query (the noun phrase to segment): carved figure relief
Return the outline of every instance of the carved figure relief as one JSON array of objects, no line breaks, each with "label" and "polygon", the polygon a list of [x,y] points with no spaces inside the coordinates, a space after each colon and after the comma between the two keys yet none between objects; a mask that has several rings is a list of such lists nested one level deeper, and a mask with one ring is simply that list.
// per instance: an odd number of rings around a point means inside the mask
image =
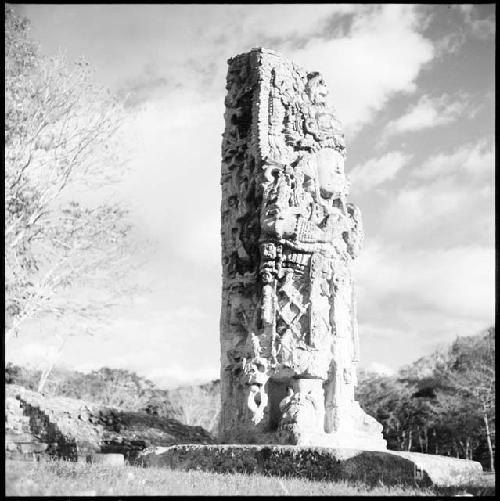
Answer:
[{"label": "carved figure relief", "polygon": [[222,411],[219,436],[223,441],[301,443],[337,446],[357,446],[344,444],[349,434],[370,448],[385,449],[380,425],[372,419],[364,420],[364,414],[354,400],[355,373],[359,355],[354,294],[351,265],[360,248],[363,237],[361,214],[358,208],[346,200],[350,188],[344,170],[346,151],[341,125],[334,111],[327,103],[328,89],[319,72],[308,73],[272,51],[255,49],[229,60],[226,103],[226,128],[223,136],[221,185],[222,189],[221,223],[223,279],[221,322],[221,359]]}]

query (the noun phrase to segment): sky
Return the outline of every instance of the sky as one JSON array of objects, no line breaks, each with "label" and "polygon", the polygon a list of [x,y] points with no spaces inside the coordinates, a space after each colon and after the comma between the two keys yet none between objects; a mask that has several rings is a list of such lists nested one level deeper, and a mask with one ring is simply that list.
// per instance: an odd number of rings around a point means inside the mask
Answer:
[{"label": "sky", "polygon": [[[390,373],[462,335],[473,335],[495,323],[494,181],[495,171],[494,126],[495,5],[329,4],[215,5],[46,5],[28,4],[15,7],[31,21],[31,33],[46,54],[65,52],[69,60],[84,56],[95,69],[95,80],[123,96],[129,119],[127,133],[133,144],[128,169],[116,188],[116,196],[127,202],[139,241],[155,241],[155,252],[131,279],[150,284],[126,308],[116,309],[103,331],[93,336],[72,336],[66,341],[60,362],[76,370],[89,371],[104,366],[130,369],[164,387],[219,378],[219,326],[221,283],[220,248],[220,155],[227,63],[229,58],[258,46],[275,50],[309,70],[321,71],[329,88],[331,101],[344,125],[347,148],[346,173],[351,181],[350,200],[361,208],[366,241],[353,267],[357,285],[361,367]],[[57,348],[42,335],[45,326],[35,323],[9,347],[18,362],[45,362]]]}]

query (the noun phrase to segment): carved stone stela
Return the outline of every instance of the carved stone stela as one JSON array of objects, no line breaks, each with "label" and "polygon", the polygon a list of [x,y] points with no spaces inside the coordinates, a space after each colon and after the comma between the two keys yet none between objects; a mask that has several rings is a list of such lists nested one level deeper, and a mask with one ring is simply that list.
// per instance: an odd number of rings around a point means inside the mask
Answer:
[{"label": "carved stone stela", "polygon": [[344,171],[346,151],[340,122],[327,102],[328,91],[320,74],[307,72],[273,51],[255,49],[229,60],[225,120],[222,148],[222,186],[221,223],[223,280],[221,322],[221,377],[222,407],[220,425],[220,441],[228,443],[268,443],[386,450],[386,443],[382,436],[382,426],[364,412],[354,399],[358,345],[354,291],[351,265],[358,252],[363,236],[360,210],[346,200],[349,187]]}]

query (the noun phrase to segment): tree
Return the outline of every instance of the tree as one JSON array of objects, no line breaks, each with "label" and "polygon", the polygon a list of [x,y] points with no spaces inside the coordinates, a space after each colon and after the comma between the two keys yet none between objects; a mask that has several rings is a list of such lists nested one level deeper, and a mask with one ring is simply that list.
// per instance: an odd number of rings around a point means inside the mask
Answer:
[{"label": "tree", "polygon": [[410,389],[395,378],[390,376],[384,376],[368,371],[359,371],[359,383],[356,389],[356,396],[362,408],[383,425],[383,433],[390,449],[397,450],[410,450],[412,446],[412,439],[414,432],[414,412]]},{"label": "tree", "polygon": [[[124,113],[120,103],[110,92],[93,84],[91,68],[83,59],[69,66],[63,56],[45,57],[29,36],[29,22],[17,15],[12,6],[6,5],[5,14],[5,284],[6,343],[19,332],[25,322],[37,318],[73,319],[71,325],[64,325],[66,331],[85,325],[90,331],[95,330],[104,317],[104,312],[112,306],[128,286],[123,279],[128,270],[133,249],[130,238],[131,226],[128,221],[127,212],[120,204],[104,198],[103,188],[110,186],[116,181],[121,165],[113,144],[124,121]],[[41,378],[46,380],[47,372]]]},{"label": "tree", "polygon": [[[494,328],[490,328],[483,335],[459,338],[447,349],[443,348],[401,369],[395,378],[360,371],[356,397],[363,408],[383,425],[383,430],[389,449],[418,451],[433,454],[443,454],[469,459],[479,460],[493,470],[495,430],[494,411],[495,403]],[[488,458],[482,455],[487,448]]]},{"label": "tree", "polygon": [[134,372],[123,369],[111,369],[105,367],[91,373],[88,377],[93,379],[92,390],[89,396],[95,401],[98,397],[98,402],[111,407],[116,407],[128,410],[136,410],[144,405],[150,398],[155,389],[155,385],[149,380],[139,376]]},{"label": "tree", "polygon": [[217,432],[218,422],[220,411],[220,381],[217,380],[201,385],[184,386],[169,390],[159,390],[155,392],[145,407],[146,412],[173,419],[177,419],[184,424],[191,426],[200,426],[216,436]]},{"label": "tree", "polygon": [[495,437],[494,418],[495,404],[495,330],[491,326],[483,335],[459,338],[451,345],[449,360],[446,366],[436,369],[436,376],[441,386],[446,389],[448,393],[455,393],[462,401],[462,406],[467,408],[466,412],[460,412],[462,420],[466,417],[470,420],[477,416],[474,426],[461,426],[460,429],[479,430],[478,421],[483,423],[483,431],[489,454],[490,462],[490,470],[494,472],[494,454],[493,445]]}]

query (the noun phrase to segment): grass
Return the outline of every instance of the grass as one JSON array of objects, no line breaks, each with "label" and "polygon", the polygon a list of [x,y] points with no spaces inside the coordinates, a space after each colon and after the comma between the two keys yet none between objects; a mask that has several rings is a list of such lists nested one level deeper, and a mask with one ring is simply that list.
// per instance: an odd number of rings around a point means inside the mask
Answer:
[{"label": "grass", "polygon": [[[6,460],[6,496],[101,496],[134,495],[138,496],[159,495],[211,495],[215,496],[244,495],[273,495],[366,496],[434,496],[443,492],[439,489],[398,486],[390,487],[381,485],[371,488],[360,483],[346,482],[316,482],[303,479],[269,477],[261,475],[223,474],[198,471],[181,471],[164,468],[145,468],[134,466],[115,467],[103,465],[57,461],[30,462],[15,460]],[[463,494],[465,489],[457,489],[455,494]]]}]

